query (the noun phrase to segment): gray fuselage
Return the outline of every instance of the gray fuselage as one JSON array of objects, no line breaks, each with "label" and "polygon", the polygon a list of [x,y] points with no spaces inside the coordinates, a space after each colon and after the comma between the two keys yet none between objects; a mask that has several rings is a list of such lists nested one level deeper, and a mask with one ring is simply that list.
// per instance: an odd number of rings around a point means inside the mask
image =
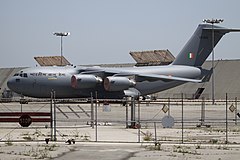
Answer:
[{"label": "gray fuselage", "polygon": [[[100,72],[103,70],[108,74],[103,75],[103,79],[107,76],[112,75],[108,73],[126,74],[132,75],[140,73],[143,74],[154,74],[161,75],[182,77],[187,78],[199,78],[201,75],[201,69],[194,67],[189,66],[173,65],[167,66],[159,66],[143,67],[121,68],[108,68],[92,67],[88,68],[84,67],[40,67],[23,69],[17,74],[11,78],[8,82],[8,87],[17,93],[27,96],[41,98],[50,98],[50,92],[54,90],[56,93],[56,98],[71,98],[90,97],[92,92],[93,96],[97,90],[99,98],[121,98],[130,92],[120,91],[106,91],[101,83],[94,88],[80,89],[76,89],[71,86],[71,79],[72,75],[81,74],[81,72],[90,71]],[[168,89],[184,83],[184,82],[164,80],[157,80],[152,81],[144,80],[140,82],[136,82],[136,84],[133,89],[129,88],[132,94],[139,95],[145,95],[154,93]]]}]

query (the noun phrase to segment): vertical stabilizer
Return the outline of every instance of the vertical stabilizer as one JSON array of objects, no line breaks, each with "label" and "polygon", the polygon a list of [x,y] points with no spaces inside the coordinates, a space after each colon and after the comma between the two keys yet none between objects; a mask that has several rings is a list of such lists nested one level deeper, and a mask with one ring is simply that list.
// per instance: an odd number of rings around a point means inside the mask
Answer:
[{"label": "vertical stabilizer", "polygon": [[229,29],[209,24],[200,24],[192,36],[177,56],[173,63],[171,64],[175,65],[179,65],[196,66],[201,66],[205,61],[208,57],[212,51],[212,26],[214,30],[214,48],[223,36],[225,34],[229,32],[236,31],[240,31],[239,29]]}]

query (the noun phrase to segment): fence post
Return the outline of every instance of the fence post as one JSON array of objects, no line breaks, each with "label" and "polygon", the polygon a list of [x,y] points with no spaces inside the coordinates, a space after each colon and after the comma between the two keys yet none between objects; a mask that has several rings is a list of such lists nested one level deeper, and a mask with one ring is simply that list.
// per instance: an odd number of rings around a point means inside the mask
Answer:
[{"label": "fence post", "polygon": [[202,97],[202,101],[201,112],[201,126],[205,125],[204,120],[205,122],[205,99],[206,98]]},{"label": "fence post", "polygon": [[140,130],[141,126],[140,121],[140,101],[138,98],[138,122],[137,127],[138,125],[137,129],[138,127],[138,143],[140,143]]},{"label": "fence post", "polygon": [[228,141],[228,112],[227,114],[228,108],[228,95],[226,92],[226,140],[225,142],[227,145]]},{"label": "fence post", "polygon": [[91,126],[93,130],[94,128],[94,113],[93,100],[93,96],[91,91]]},{"label": "fence post", "polygon": [[235,97],[235,125],[237,125],[237,115],[238,111],[237,106],[237,97]]},{"label": "fence post", "polygon": [[53,91],[51,91],[51,94],[50,107],[51,121],[50,125],[51,131],[51,140],[55,139],[53,137]]},{"label": "fence post", "polygon": [[129,128],[128,121],[128,98],[126,101],[126,128]]},{"label": "fence post", "polygon": [[168,99],[168,116],[170,116],[170,96]]},{"label": "fence post", "polygon": [[136,110],[135,106],[136,108],[135,101],[134,97],[131,97],[131,126],[132,128],[136,126],[136,116],[135,118]]},{"label": "fence post", "polygon": [[98,123],[98,121],[97,117],[98,119],[97,114],[97,91],[94,93],[96,94],[95,99],[95,141],[97,142],[98,141],[97,137],[98,137],[97,127]]},{"label": "fence post", "polygon": [[157,135],[156,126],[156,122],[154,120],[154,126],[155,138],[155,145],[157,142]]},{"label": "fence post", "polygon": [[52,91],[52,96],[53,100],[52,98],[53,104],[53,141],[54,141],[58,140],[56,138],[56,107],[55,94],[56,94],[55,91]]},{"label": "fence post", "polygon": [[184,132],[183,127],[184,127],[183,118],[184,114],[183,116],[183,93],[181,93],[181,97],[182,109],[182,143],[184,143],[184,135],[183,137]]}]

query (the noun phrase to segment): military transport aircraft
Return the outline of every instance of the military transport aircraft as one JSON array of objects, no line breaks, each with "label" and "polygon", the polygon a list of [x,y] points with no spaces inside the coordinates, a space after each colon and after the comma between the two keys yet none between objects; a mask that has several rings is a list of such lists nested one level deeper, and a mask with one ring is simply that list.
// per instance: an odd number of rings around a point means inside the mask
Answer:
[{"label": "military transport aircraft", "polygon": [[97,90],[98,98],[107,99],[121,99],[126,96],[130,96],[134,97],[147,95],[162,91],[189,82],[201,83],[209,80],[208,76],[212,74],[212,70],[206,70],[201,67],[212,51],[212,29],[214,29],[214,47],[220,40],[224,34],[231,32],[239,32],[240,29],[231,29],[209,24],[200,24],[190,39],[183,48],[175,59],[170,65],[162,66],[148,66],[142,67],[120,68],[83,67],[82,66],[46,67],[39,67],[23,69],[8,80],[7,84],[10,90],[25,96],[41,98],[50,98],[50,93],[54,90],[57,98],[80,98],[91,97],[91,93],[94,97]]}]

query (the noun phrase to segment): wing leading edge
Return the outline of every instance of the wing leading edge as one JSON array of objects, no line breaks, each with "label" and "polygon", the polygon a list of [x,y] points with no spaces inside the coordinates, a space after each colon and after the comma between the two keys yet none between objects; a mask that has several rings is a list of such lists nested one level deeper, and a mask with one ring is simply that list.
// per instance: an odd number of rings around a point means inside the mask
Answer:
[{"label": "wing leading edge", "polygon": [[179,81],[186,82],[201,83],[202,81],[203,80],[195,79],[185,78],[173,76],[169,75],[169,76],[164,75],[148,74],[140,74],[135,76],[138,76],[136,77],[144,80],[153,81],[161,80],[166,81]]}]

